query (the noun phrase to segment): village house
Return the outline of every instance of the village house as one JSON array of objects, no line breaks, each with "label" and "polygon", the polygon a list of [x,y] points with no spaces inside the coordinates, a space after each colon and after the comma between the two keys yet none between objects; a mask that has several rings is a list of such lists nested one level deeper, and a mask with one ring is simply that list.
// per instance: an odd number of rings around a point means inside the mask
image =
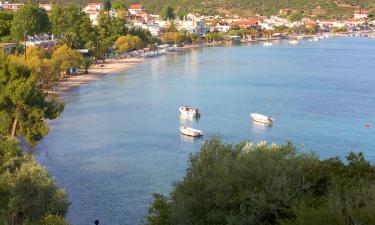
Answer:
[{"label": "village house", "polygon": [[352,18],[347,20],[346,19],[346,24],[349,25],[357,26],[366,24],[368,20],[366,19],[368,18]]},{"label": "village house", "polygon": [[368,11],[358,10],[357,9],[354,13],[354,19],[367,19],[368,17]]},{"label": "village house", "polygon": [[0,50],[1,50],[5,53],[7,54],[13,52],[17,47],[17,43],[0,43]]},{"label": "village house", "polygon": [[24,5],[25,4],[20,4],[12,3],[4,2],[4,3],[0,1],[0,10],[3,10],[16,11]]},{"label": "village house", "polygon": [[336,27],[337,28],[341,28],[345,26],[345,24],[338,20],[334,19],[329,19],[331,20],[317,20],[317,23],[320,28],[329,27],[327,28],[332,28]]},{"label": "village house", "polygon": [[205,21],[203,17],[196,16],[192,14],[188,14],[183,20],[180,20],[176,21],[177,25],[178,25],[179,29],[184,29],[191,33],[194,33],[200,35],[198,36],[202,36],[209,31],[209,29],[206,25]]},{"label": "village house", "polygon": [[39,7],[44,9],[48,12],[50,12],[52,10],[53,6],[52,4],[40,4]]},{"label": "village house", "polygon": [[162,27],[157,24],[151,24],[138,22],[133,24],[135,25],[133,26],[140,28],[150,31],[151,35],[155,37],[158,37],[160,34],[162,30]]},{"label": "village house", "polygon": [[134,15],[140,13],[140,12],[144,12],[145,10],[144,6],[142,5],[131,5],[128,9],[129,13]]},{"label": "village house", "polygon": [[228,25],[223,25],[219,24],[214,27],[214,31],[221,32],[227,32],[232,28]]},{"label": "village house", "polygon": [[53,35],[49,35],[45,34],[46,35],[42,35],[28,36],[26,42],[26,46],[38,46],[42,48],[47,49],[55,47],[57,45],[58,41],[59,40],[55,39]]},{"label": "village house", "polygon": [[83,11],[87,14],[89,15],[90,20],[93,25],[97,25],[98,23],[98,19],[100,11],[103,9],[103,4],[101,3],[95,2],[97,3],[88,3],[88,4],[84,9]]}]

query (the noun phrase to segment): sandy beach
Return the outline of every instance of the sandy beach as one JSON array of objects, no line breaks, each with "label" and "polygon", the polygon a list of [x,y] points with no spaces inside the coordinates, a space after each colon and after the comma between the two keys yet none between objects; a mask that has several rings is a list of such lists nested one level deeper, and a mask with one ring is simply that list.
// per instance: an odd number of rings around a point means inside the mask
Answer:
[{"label": "sandy beach", "polygon": [[143,58],[126,58],[122,59],[107,59],[105,63],[101,63],[93,64],[89,69],[87,74],[80,73],[76,75],[70,76],[67,78],[59,81],[54,88],[47,93],[60,95],[72,89],[83,85],[88,83],[88,82],[100,79],[103,76],[119,72],[125,71],[131,67],[138,64],[148,60]]}]

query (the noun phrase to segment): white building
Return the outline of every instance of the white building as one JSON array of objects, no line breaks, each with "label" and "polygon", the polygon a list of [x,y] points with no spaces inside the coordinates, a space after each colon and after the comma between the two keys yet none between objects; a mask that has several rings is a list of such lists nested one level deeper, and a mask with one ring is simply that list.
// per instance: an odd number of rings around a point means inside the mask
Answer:
[{"label": "white building", "polygon": [[98,23],[98,19],[100,11],[103,9],[103,4],[101,3],[88,3],[88,5],[84,8],[84,12],[89,15],[90,20],[93,25],[97,25]]},{"label": "white building", "polygon": [[48,12],[52,10],[53,6],[52,4],[40,4],[39,7],[44,9]]},{"label": "white building", "polygon": [[215,31],[222,32],[227,32],[232,28],[228,25],[218,25],[216,26],[215,27]]},{"label": "white building", "polygon": [[55,36],[51,35],[51,36],[46,34],[44,35],[42,35],[28,36],[26,42],[26,46],[39,46],[43,48],[51,48],[55,46],[58,42],[58,40],[53,37]]},{"label": "white building", "polygon": [[185,20],[176,21],[178,26],[179,26],[179,29],[184,29],[191,33],[194,33],[200,35],[198,36],[202,36],[209,31],[209,28],[206,26],[205,21],[203,17],[198,17],[192,14],[188,14],[184,19]]},{"label": "white building", "polygon": [[364,19],[368,18],[368,11],[358,10],[357,9],[354,13],[354,18],[357,19]]},{"label": "white building", "polygon": [[0,10],[3,10],[16,11],[21,7],[25,4],[18,4],[14,3],[2,2],[0,0]]},{"label": "white building", "polygon": [[140,22],[136,22],[135,24],[134,22],[134,26],[140,28],[150,31],[151,35],[155,37],[159,36],[160,32],[161,34],[162,27],[157,24],[148,24]]},{"label": "white building", "polygon": [[145,10],[145,9],[143,5],[131,5],[128,9],[129,13],[134,15],[138,13],[146,11]]}]

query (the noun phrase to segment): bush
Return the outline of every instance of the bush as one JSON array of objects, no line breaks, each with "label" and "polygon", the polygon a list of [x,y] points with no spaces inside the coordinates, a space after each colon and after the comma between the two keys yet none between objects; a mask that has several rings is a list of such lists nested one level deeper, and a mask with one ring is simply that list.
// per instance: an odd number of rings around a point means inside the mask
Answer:
[{"label": "bush", "polygon": [[67,197],[65,191],[57,187],[53,178],[48,174],[47,170],[36,162],[32,155],[23,152],[18,142],[0,139],[0,192],[1,196],[0,201],[0,224],[9,224],[10,218],[15,217],[20,224],[40,224],[40,221],[48,214],[50,215],[63,216],[67,213],[68,205]]},{"label": "bush", "polygon": [[362,154],[351,153],[347,158],[347,165],[337,158],[321,160],[313,154],[299,154],[293,144],[289,143],[282,146],[262,142],[258,144],[243,142],[236,144],[227,144],[222,142],[220,138],[214,137],[203,142],[200,151],[190,157],[187,173],[183,180],[175,184],[170,196],[154,195],[154,201],[150,208],[147,219],[149,225],[186,224],[213,224],[217,225],[224,224],[238,225],[253,224],[282,224],[286,225],[309,224],[375,224],[375,217],[372,213],[375,205],[375,167],[369,164],[364,158]]}]

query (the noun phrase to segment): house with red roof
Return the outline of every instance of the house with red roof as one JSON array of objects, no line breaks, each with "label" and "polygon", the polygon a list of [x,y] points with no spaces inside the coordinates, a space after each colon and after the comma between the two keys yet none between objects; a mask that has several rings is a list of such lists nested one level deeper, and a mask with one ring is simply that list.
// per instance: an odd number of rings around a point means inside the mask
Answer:
[{"label": "house with red roof", "polygon": [[84,12],[89,15],[91,23],[94,25],[97,25],[98,21],[99,13],[102,9],[103,11],[103,4],[98,2],[91,2],[93,3],[88,3],[88,5],[84,8]]},{"label": "house with red roof", "polygon": [[352,25],[362,25],[366,23],[367,23],[368,19],[366,18],[352,18],[347,20],[346,19],[346,23]]},{"label": "house with red roof", "polygon": [[145,10],[145,9],[143,5],[131,5],[128,9],[129,13],[135,15],[133,14],[138,14],[138,13],[146,11]]},{"label": "house with red roof", "polygon": [[368,18],[368,11],[360,10],[356,10],[354,13],[354,18],[357,19],[363,19]]}]

